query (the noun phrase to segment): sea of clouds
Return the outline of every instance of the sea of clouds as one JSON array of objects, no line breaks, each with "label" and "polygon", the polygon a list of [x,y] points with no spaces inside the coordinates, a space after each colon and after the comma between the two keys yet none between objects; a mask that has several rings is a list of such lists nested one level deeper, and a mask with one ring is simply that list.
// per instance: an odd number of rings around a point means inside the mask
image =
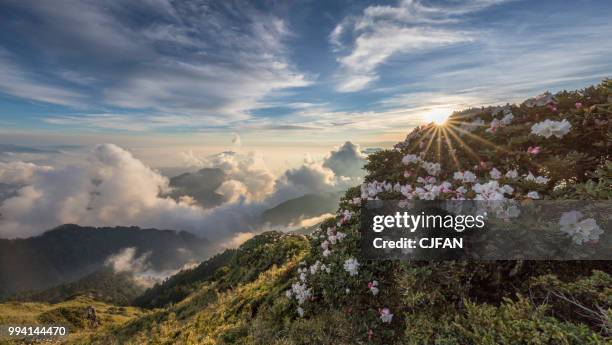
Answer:
[{"label": "sea of clouds", "polygon": [[208,157],[197,157],[191,152],[182,153],[186,165],[200,168],[207,167],[221,169],[227,177],[216,192],[224,196],[224,204],[205,210],[188,197],[176,199],[164,196],[171,190],[168,178],[144,163],[127,150],[113,144],[101,144],[94,147],[81,164],[54,166],[16,160],[0,161],[0,185],[7,192],[0,195],[0,238],[23,238],[38,235],[61,224],[72,223],[87,226],[129,226],[190,231],[222,246],[231,246],[264,229],[260,221],[262,212],[284,201],[309,193],[322,193],[342,190],[360,183],[365,156],[357,145],[347,142],[333,150],[319,162],[307,157],[300,166],[288,169],[280,175],[274,175],[266,166],[262,157],[255,153],[224,152]]}]

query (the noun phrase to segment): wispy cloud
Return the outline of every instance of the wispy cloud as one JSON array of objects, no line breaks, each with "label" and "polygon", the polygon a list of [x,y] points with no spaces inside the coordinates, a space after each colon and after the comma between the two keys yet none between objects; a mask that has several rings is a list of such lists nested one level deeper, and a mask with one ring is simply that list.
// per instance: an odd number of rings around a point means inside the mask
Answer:
[{"label": "wispy cloud", "polygon": [[[378,79],[377,68],[394,55],[398,54],[418,52],[434,48],[474,40],[473,33],[451,26],[460,22],[464,14],[477,11],[503,1],[470,1],[452,6],[440,6],[426,5],[417,0],[402,0],[395,6],[368,6],[360,16],[345,18],[333,31],[330,36],[330,40],[336,51],[341,55],[338,60],[342,68],[336,90],[343,92],[359,91]],[[343,39],[346,35],[348,39],[348,48]],[[349,54],[343,54],[343,50],[348,50]]]},{"label": "wispy cloud", "polygon": [[25,69],[14,68],[14,59],[1,56],[0,69],[3,73],[0,90],[24,98],[65,105],[74,105],[84,93],[89,99],[89,105],[99,108],[110,107],[151,111],[157,113],[221,118],[225,120],[242,120],[249,117],[248,111],[261,106],[261,98],[277,90],[308,85],[309,79],[294,67],[288,59],[285,41],[291,34],[282,19],[272,13],[263,12],[248,4],[240,2],[173,2],[165,0],[132,3],[120,1],[90,2],[66,0],[59,2],[9,1],[3,6],[29,20],[18,20],[0,15],[3,30],[12,30],[37,55],[36,59],[21,59]]}]

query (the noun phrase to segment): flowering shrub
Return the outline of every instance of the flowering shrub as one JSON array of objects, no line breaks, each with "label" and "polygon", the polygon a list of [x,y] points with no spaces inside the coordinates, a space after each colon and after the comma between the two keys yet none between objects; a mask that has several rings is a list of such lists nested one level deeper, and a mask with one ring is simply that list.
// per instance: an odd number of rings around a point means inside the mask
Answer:
[{"label": "flowering shrub", "polygon": [[[484,321],[477,314],[485,311],[494,318],[511,310],[531,311],[527,300],[507,300],[499,311],[469,301],[479,295],[478,301],[498,303],[521,292],[527,278],[551,272],[563,275],[568,279],[587,274],[595,267],[611,272],[612,267],[605,263],[503,262],[499,263],[453,262],[428,263],[368,262],[360,259],[358,247],[360,206],[363,200],[510,200],[515,201],[572,199],[577,200],[612,199],[612,165],[610,155],[612,151],[612,82],[604,81],[601,85],[574,92],[547,93],[528,100],[522,104],[473,109],[454,113],[444,125],[429,124],[416,128],[392,150],[380,151],[368,157],[366,181],[359,187],[350,189],[342,200],[337,216],[324,222],[311,236],[311,252],[302,264],[291,290],[286,293],[295,307],[294,315],[307,319],[315,317],[326,310],[342,310],[357,332],[356,339],[373,343],[432,343],[437,340],[452,343],[477,343],[478,330],[449,326],[471,320]],[[557,228],[578,245],[600,239],[601,227],[588,215],[572,213],[559,218]],[[591,334],[586,324],[566,328],[568,332],[580,332],[576,339],[601,339],[601,333]],[[418,330],[423,338],[410,340],[404,336],[427,318],[431,324]],[[559,321],[549,316],[543,308],[536,311],[552,328]],[[511,217],[511,207],[501,210]],[[446,334],[449,338],[437,338],[436,334]]]}]

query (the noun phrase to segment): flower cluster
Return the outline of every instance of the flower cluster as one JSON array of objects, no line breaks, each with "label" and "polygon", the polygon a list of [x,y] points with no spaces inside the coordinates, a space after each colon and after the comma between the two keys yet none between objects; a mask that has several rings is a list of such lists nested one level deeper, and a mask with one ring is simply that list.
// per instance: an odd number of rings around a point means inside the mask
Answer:
[{"label": "flower cluster", "polygon": [[350,276],[356,276],[358,273],[359,267],[360,265],[358,261],[354,258],[348,258],[350,259],[346,259],[343,266],[345,271],[349,273]]},{"label": "flower cluster", "polygon": [[581,219],[585,216],[579,211],[570,211],[562,214],[559,221],[561,227],[561,231],[572,238],[573,242],[580,245],[586,242],[598,241],[601,234],[603,234],[603,230],[601,229],[593,218],[589,218]]},{"label": "flower cluster", "polygon": [[378,295],[379,291],[378,285],[379,285],[377,280],[374,280],[368,283],[368,288],[370,291],[374,296]]},{"label": "flower cluster", "polygon": [[561,121],[554,121],[547,119],[543,121],[535,124],[531,128],[531,133],[537,135],[542,136],[548,138],[552,136],[556,136],[557,138],[561,138],[568,133],[571,129],[571,125],[565,118]]},{"label": "flower cluster", "polygon": [[533,98],[526,100],[523,104],[528,107],[532,108],[537,106],[542,107],[540,106],[545,106],[556,103],[556,101],[553,95],[549,92],[545,92],[545,93],[539,95]]},{"label": "flower cluster", "polygon": [[389,323],[392,321],[393,317],[393,315],[388,308],[384,308],[380,310],[379,309],[380,318],[383,323]]}]

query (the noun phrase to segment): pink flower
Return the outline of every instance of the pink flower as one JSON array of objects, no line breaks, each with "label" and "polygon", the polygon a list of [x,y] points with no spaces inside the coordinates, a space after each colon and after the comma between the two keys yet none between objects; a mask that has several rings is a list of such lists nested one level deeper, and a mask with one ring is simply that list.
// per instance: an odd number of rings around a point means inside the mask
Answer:
[{"label": "pink flower", "polygon": [[533,155],[537,155],[539,152],[540,154],[541,148],[538,146],[530,146],[527,150],[528,153]]},{"label": "pink flower", "polygon": [[548,107],[551,111],[556,112],[557,110],[557,109],[554,105],[550,104],[549,103]]},{"label": "pink flower", "polygon": [[411,176],[413,174],[409,171],[407,169],[404,173],[404,177],[407,178]]},{"label": "pink flower", "polygon": [[370,328],[368,331],[368,340],[371,340],[373,335],[373,332]]},{"label": "pink flower", "polygon": [[583,105],[582,104],[581,102],[576,102],[575,105],[576,109],[581,109]]},{"label": "pink flower", "polygon": [[382,308],[384,309],[379,309],[380,318],[383,323],[391,323],[393,316],[393,315],[388,308]]}]

